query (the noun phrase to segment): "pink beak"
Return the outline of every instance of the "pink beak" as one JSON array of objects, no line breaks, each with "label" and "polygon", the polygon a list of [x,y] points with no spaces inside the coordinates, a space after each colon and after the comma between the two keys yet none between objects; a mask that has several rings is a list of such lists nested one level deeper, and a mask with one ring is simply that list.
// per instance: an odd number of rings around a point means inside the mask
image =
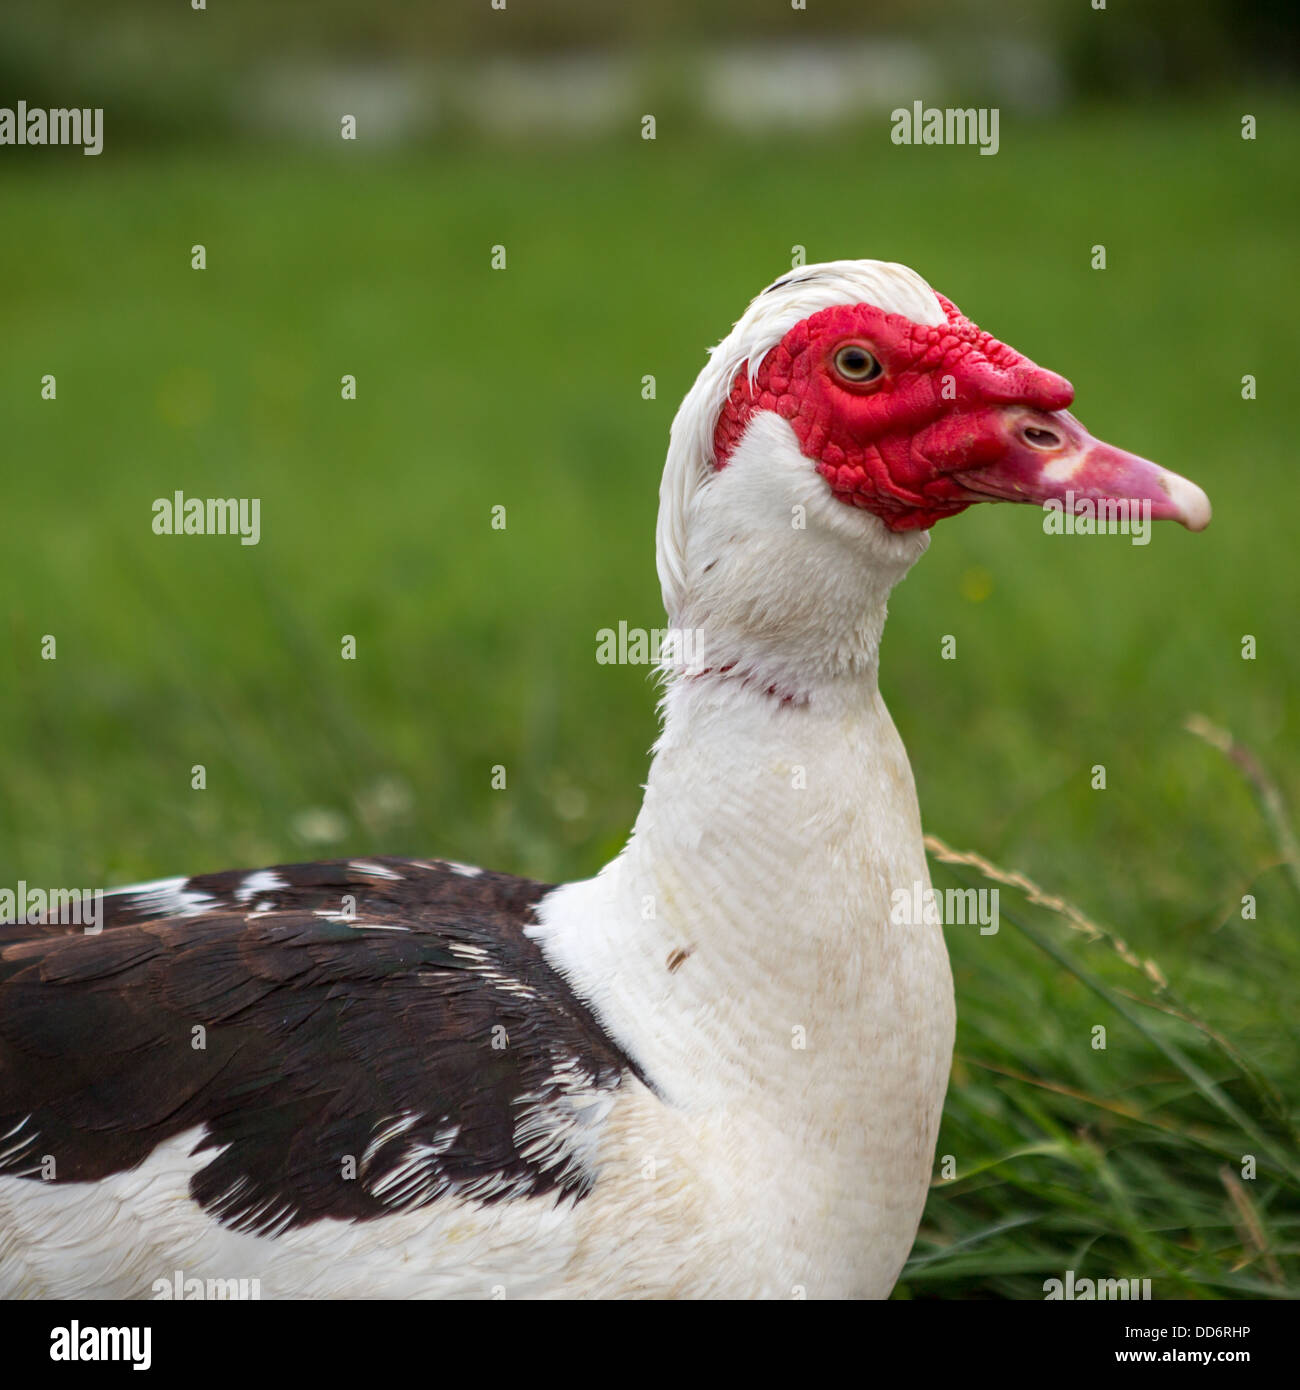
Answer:
[{"label": "pink beak", "polygon": [[1095,439],[1068,410],[1047,411],[1012,405],[979,412],[975,419],[969,419],[968,458],[989,458],[948,476],[977,500],[997,500],[1040,504],[1055,501],[1074,511],[1087,502],[1121,501],[1149,505],[1150,518],[1175,520],[1193,532],[1205,529],[1211,518],[1211,505],[1204,491],[1191,481],[1148,460]]}]

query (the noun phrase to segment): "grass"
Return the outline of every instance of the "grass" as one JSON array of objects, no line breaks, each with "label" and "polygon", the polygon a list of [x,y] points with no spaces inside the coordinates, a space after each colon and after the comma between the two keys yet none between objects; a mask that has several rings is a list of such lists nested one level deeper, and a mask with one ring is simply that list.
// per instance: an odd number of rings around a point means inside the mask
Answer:
[{"label": "grass", "polygon": [[[1003,122],[1001,154],[889,146],[886,126],[804,146],[670,136],[586,149],[322,155],[194,150],[8,165],[0,253],[9,268],[0,403],[7,430],[6,755],[0,768],[0,883],[87,885],[344,852],[436,853],[556,880],[590,873],[618,848],[634,816],[654,728],[654,690],[643,670],[595,664],[598,627],[659,624],[652,523],[667,425],[704,352],[799,243],[811,259],[867,254],[911,262],[981,324],[1075,381],[1079,414],[1097,434],[1189,474],[1212,495],[1217,519],[1203,536],[1161,527],[1150,544],[1048,538],[1024,508],[980,508],[937,528],[931,552],[894,596],[881,683],[911,755],[928,830],[1031,875],[1157,965],[1167,991],[1112,946],[1006,890],[998,935],[950,930],[959,1002],[958,1055],[939,1146],[958,1176],[938,1181],[900,1295],[1040,1297],[1047,1277],[1152,1277],[1156,1297],[1278,1295],[1297,1282],[1297,905],[1275,832],[1234,762],[1183,728],[1193,711],[1235,732],[1295,806],[1300,795],[1292,401],[1299,113],[1261,108],[1259,141],[1242,142],[1235,108],[1090,111],[1055,123]],[[150,503],[175,491],[262,498],[262,544],[153,536]],[[978,880],[958,864],[936,867],[936,885]],[[340,400],[342,374],[357,375],[358,400]],[[202,242],[209,269],[190,270],[190,246]],[[42,374],[57,376],[57,400],[40,400]],[[508,270],[488,268],[494,244],[507,247]]]}]

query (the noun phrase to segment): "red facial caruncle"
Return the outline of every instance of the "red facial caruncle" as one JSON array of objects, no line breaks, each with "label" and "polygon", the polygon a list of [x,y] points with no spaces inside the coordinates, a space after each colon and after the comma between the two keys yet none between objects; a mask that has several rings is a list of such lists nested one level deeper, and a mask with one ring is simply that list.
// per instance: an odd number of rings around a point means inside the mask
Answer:
[{"label": "red facial caruncle", "polygon": [[1154,464],[1092,438],[1066,409],[1075,395],[1070,383],[983,332],[940,294],[946,323],[930,327],[862,302],[825,308],[797,324],[763,358],[751,384],[748,363],[741,364],[718,420],[713,439],[715,466],[725,468],[755,411],[772,411],[789,422],[800,445],[840,501],[872,511],[893,531],[925,528],[982,500],[1081,502],[1126,499],[1149,502],[1153,518],[1170,517],[1197,531],[1209,522],[1209,503],[1198,487]]}]

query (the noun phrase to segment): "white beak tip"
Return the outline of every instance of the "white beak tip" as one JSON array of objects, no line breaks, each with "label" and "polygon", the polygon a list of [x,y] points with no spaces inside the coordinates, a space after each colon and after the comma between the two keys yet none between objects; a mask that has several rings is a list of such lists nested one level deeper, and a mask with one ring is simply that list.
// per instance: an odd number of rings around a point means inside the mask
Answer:
[{"label": "white beak tip", "polygon": [[1196,532],[1204,530],[1212,520],[1212,507],[1207,494],[1193,482],[1175,473],[1166,472],[1160,482],[1177,511],[1177,518],[1189,531]]}]

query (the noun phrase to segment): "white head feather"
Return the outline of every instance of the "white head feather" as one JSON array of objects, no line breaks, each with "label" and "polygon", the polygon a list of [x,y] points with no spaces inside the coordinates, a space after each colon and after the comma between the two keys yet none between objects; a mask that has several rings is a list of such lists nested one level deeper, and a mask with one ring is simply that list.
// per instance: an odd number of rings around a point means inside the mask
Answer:
[{"label": "white head feather", "polygon": [[752,302],[727,336],[711,350],[709,360],[683,401],[673,421],[661,487],[657,534],[657,563],[665,607],[671,620],[681,613],[685,597],[687,541],[695,501],[715,470],[712,435],[738,369],[747,362],[752,381],[766,353],[802,320],[819,311],[841,304],[867,303],[927,326],[944,324],[945,314],[931,287],[916,272],[901,264],[867,260],[841,260],[797,267],[766,288]]}]

